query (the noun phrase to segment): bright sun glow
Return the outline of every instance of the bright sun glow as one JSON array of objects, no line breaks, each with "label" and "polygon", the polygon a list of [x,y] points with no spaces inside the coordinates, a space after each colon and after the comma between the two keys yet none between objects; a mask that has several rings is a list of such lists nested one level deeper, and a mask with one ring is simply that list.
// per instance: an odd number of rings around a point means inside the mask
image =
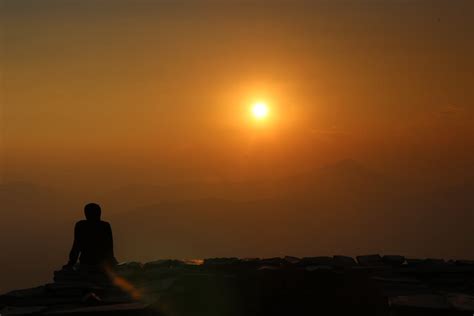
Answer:
[{"label": "bright sun glow", "polygon": [[266,118],[268,115],[269,109],[266,103],[262,102],[256,102],[252,107],[252,113],[255,118],[260,120]]}]

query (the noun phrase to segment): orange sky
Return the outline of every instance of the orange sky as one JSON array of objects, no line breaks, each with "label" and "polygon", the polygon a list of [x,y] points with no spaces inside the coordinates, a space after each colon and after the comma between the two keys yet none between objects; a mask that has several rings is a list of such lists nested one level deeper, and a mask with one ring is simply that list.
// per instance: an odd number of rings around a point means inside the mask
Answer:
[{"label": "orange sky", "polygon": [[[418,187],[456,185],[470,181],[474,175],[474,57],[474,5],[472,1],[197,1],[63,1],[1,0],[0,86],[1,128],[0,184],[8,188],[10,183],[29,183],[75,195],[74,206],[80,207],[82,201],[103,196],[126,209],[161,202],[151,194],[126,201],[123,195],[110,193],[131,185],[170,187],[185,184],[181,198],[199,198],[200,184],[225,186],[229,184],[287,179],[350,159],[373,171]],[[271,115],[262,125],[252,120],[247,109],[253,101],[263,99],[271,106]],[[136,253],[125,247],[121,256],[148,258],[145,249]],[[188,248],[176,248],[169,255],[184,256]],[[195,255],[213,255],[213,247],[202,247],[207,251]],[[240,195],[234,192],[227,195],[238,201]],[[292,219],[290,212],[281,218]],[[456,255],[448,251],[439,255]]]},{"label": "orange sky", "polygon": [[[3,76],[3,137],[5,152],[3,159],[9,170],[19,169],[31,174],[43,164],[49,168],[62,165],[115,164],[147,166],[154,170],[162,165],[171,178],[175,175],[168,170],[186,168],[209,177],[230,176],[249,153],[251,142],[259,143],[257,152],[251,152],[265,160],[282,159],[276,165],[289,171],[298,167],[312,168],[322,163],[349,157],[365,159],[374,154],[397,155],[389,149],[411,150],[422,144],[428,151],[439,140],[442,147],[465,142],[472,144],[473,92],[472,87],[474,42],[469,40],[473,22],[469,1],[441,2],[433,1],[401,2],[396,1],[315,3],[309,2],[214,2],[186,1],[175,3],[75,1],[64,3],[53,1],[6,1],[4,5]],[[279,119],[266,129],[249,126],[246,107],[250,101],[262,97],[272,101]],[[189,164],[189,154],[193,154],[193,163]]]}]

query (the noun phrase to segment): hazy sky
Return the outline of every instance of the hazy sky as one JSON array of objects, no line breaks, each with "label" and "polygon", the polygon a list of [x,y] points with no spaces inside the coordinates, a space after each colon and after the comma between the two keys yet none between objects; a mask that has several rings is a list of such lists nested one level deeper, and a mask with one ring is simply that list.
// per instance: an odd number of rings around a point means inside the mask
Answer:
[{"label": "hazy sky", "polygon": [[[380,160],[399,155],[395,160],[425,153],[446,155],[452,160],[453,150],[463,152],[457,159],[468,160],[473,157],[466,149],[472,142],[474,51],[474,7],[470,1],[133,1],[6,1],[2,2],[2,124],[4,177],[9,180],[31,176],[49,182],[63,169],[99,170],[123,168],[146,174],[150,171],[163,174],[163,179],[182,177],[217,179],[253,174],[264,168],[291,172],[344,158]],[[256,126],[248,114],[248,106],[256,99],[266,99],[272,109],[272,115],[263,126]]]},{"label": "hazy sky", "polygon": [[[27,210],[19,222],[42,216],[27,206],[18,206],[9,193],[11,183],[29,183],[66,192],[80,191],[73,202],[61,202],[43,197],[43,209],[74,208],[77,212],[56,224],[68,223],[58,235],[62,243],[53,249],[63,251],[70,242],[67,233],[79,215],[82,203],[105,194],[124,209],[161,202],[152,190],[134,200],[123,193],[128,185],[165,186],[187,183],[198,184],[172,193],[173,198],[199,198],[201,184],[216,185],[292,177],[350,158],[374,172],[422,187],[456,185],[472,180],[474,175],[474,1],[383,1],[143,1],[103,0],[49,1],[0,0],[1,22],[0,63],[1,149],[0,182],[6,189],[2,202],[12,211]],[[257,123],[249,113],[249,107],[257,100],[267,101],[271,112],[266,120]],[[202,253],[172,245],[166,256],[215,255],[215,246],[206,245]],[[150,257],[132,247],[127,248],[119,243],[119,254],[130,259]],[[432,250],[433,255],[470,255],[466,249],[456,252],[451,245],[444,245],[445,252]],[[390,204],[387,209],[409,205],[415,210],[441,204],[411,204],[404,198],[401,204]],[[458,198],[457,209],[467,212],[473,208],[465,200]],[[288,249],[302,236],[288,237]],[[259,248],[255,246],[251,251],[233,253],[258,255]],[[300,254],[308,254],[322,248],[300,249]],[[232,192],[224,196],[239,200],[240,194]],[[292,221],[289,212],[280,219]],[[256,186],[246,185],[246,189],[258,191]],[[11,223],[11,235],[19,230]],[[215,188],[205,189],[207,198]],[[369,207],[384,209],[383,203]],[[325,185],[314,180],[310,185]]]}]

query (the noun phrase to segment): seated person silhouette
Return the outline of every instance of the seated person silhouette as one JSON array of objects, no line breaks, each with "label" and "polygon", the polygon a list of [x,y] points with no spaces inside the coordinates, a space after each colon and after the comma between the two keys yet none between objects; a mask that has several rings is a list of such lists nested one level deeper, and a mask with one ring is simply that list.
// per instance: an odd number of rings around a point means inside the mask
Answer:
[{"label": "seated person silhouette", "polygon": [[86,219],[80,221],[75,224],[73,245],[69,255],[69,262],[62,268],[67,269],[73,268],[79,258],[80,265],[93,266],[101,269],[115,265],[117,262],[114,256],[113,245],[113,239],[111,227],[109,223],[101,220],[101,209],[99,205],[94,203],[90,203],[85,206],[84,211]]}]

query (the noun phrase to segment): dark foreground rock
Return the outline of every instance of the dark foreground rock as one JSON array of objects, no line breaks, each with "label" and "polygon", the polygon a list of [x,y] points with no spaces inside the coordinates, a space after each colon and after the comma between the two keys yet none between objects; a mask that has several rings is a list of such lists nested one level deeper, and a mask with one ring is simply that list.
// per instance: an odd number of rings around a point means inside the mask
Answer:
[{"label": "dark foreground rock", "polygon": [[217,258],[202,260],[160,260],[143,264],[136,262],[122,263],[113,270],[102,272],[83,267],[55,272],[54,282],[36,288],[14,291],[0,296],[0,315],[7,315],[182,315],[231,316],[244,315],[458,315],[474,315],[474,263],[464,260],[446,262],[438,259],[408,260],[401,256],[370,255],[357,257],[357,263],[354,258],[343,256],[297,258],[293,257],[261,259]]}]

